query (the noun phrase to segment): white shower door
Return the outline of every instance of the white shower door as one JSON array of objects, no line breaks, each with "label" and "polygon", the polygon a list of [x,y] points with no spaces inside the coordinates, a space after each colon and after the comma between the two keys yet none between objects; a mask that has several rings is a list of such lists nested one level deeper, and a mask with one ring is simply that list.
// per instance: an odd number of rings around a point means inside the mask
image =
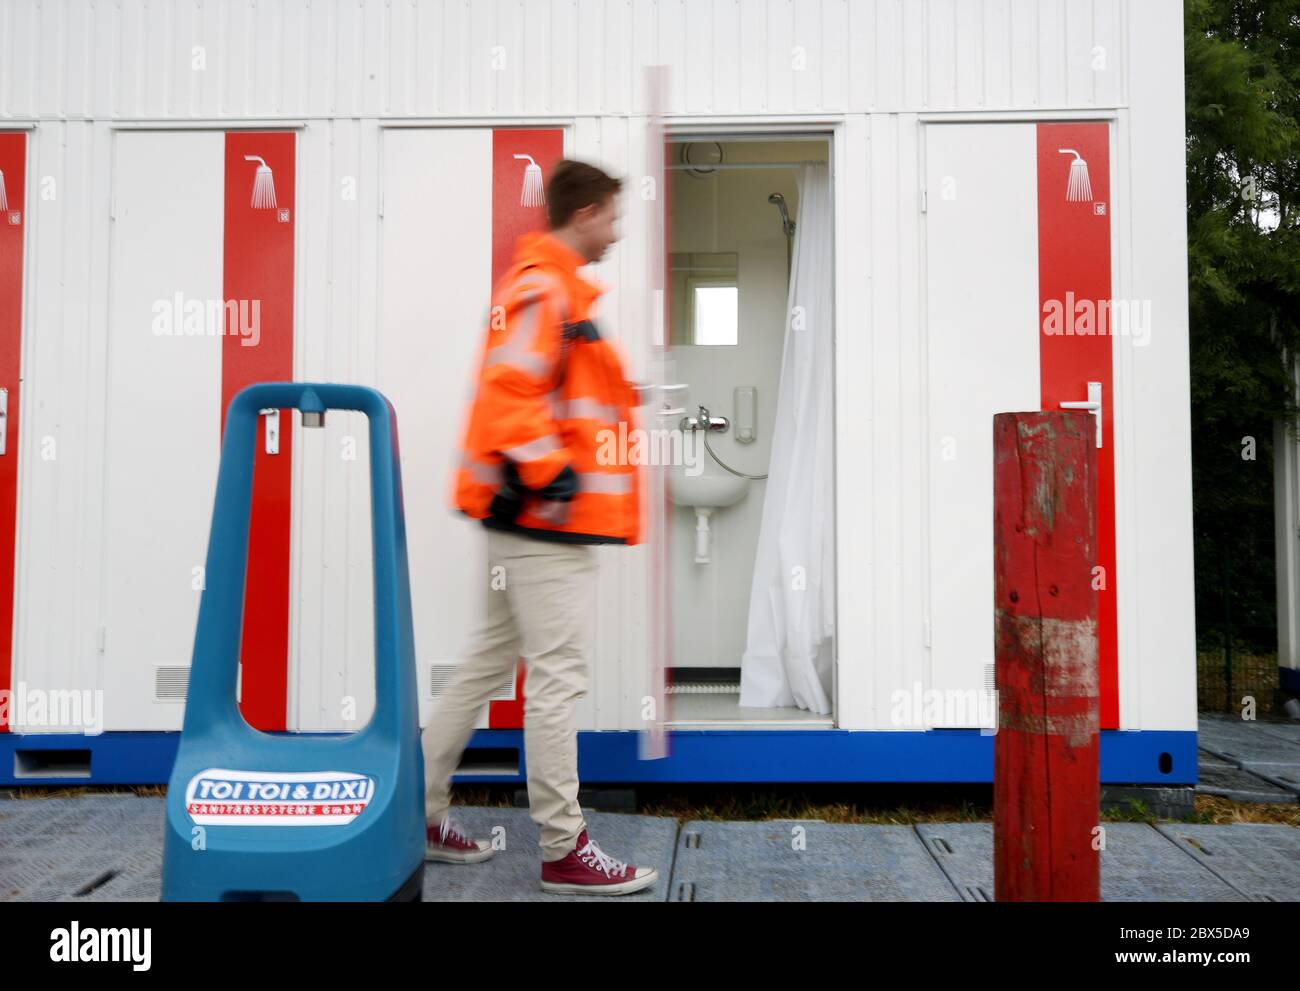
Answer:
[{"label": "white shower door", "polygon": [[[1038,289],[1035,141],[1033,125],[1011,123],[926,126],[926,333],[928,434],[929,639],[931,674],[927,688],[953,698],[982,690],[993,663],[993,492],[992,425],[995,412],[1039,409]],[[978,725],[948,708],[935,725]]]},{"label": "white shower door", "polygon": [[[925,328],[928,560],[927,635],[930,665],[929,689],[945,699],[944,716],[927,722],[934,726],[992,726],[992,693],[974,712],[955,703],[991,689],[994,658],[993,415],[999,412],[1053,410],[1096,394],[1101,400],[1097,415],[1097,551],[1099,667],[1103,728],[1115,719],[1115,535],[1113,342],[1105,316],[1085,329],[1078,313],[1104,314],[1111,283],[1108,125],[1100,121],[926,124],[925,129]],[[1068,331],[1051,316],[1063,310]]]}]

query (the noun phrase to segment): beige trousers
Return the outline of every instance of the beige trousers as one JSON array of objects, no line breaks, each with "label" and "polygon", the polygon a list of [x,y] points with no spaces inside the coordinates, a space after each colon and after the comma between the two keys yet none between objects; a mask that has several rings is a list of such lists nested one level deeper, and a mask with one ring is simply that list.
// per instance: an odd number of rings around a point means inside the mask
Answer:
[{"label": "beige trousers", "polygon": [[588,630],[593,603],[596,548],[592,545],[554,542],[488,529],[488,567],[483,579],[484,616],[466,653],[422,732],[426,820],[435,825],[448,813],[450,781],[477,721],[491,694],[514,679],[519,656],[526,658],[524,736],[530,816],[539,828],[543,860],[559,860],[573,850],[585,823],[578,801],[576,702],[586,694],[588,682]]}]

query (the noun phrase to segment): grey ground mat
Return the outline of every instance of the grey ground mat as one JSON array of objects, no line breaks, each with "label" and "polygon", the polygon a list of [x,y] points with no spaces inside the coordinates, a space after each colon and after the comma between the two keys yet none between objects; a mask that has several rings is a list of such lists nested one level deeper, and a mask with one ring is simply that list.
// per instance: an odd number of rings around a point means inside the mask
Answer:
[{"label": "grey ground mat", "polygon": [[1252,772],[1259,777],[1300,799],[1300,769],[1290,767],[1274,768],[1265,765]]},{"label": "grey ground mat", "polygon": [[1236,764],[1205,751],[1200,751],[1196,793],[1220,796],[1241,802],[1286,804],[1296,802],[1300,797],[1300,783],[1286,787],[1283,782],[1269,780],[1257,774],[1242,770]]},{"label": "grey ground mat", "polygon": [[1267,735],[1272,735],[1291,742],[1300,745],[1300,721],[1296,720],[1261,719],[1257,723],[1259,730]]},{"label": "grey ground mat", "polygon": [[1213,732],[1225,724],[1244,727],[1250,732],[1273,736],[1300,745],[1300,721],[1282,718],[1264,717],[1253,720],[1242,720],[1239,715],[1220,713],[1202,713],[1198,715],[1199,731],[1204,732],[1208,729]]},{"label": "grey ground mat", "polygon": [[681,827],[670,901],[958,901],[958,896],[911,826],[834,824],[786,820],[762,822],[690,822]]},{"label": "grey ground mat", "polygon": [[[1146,823],[1105,823],[1105,848],[1101,855],[1101,897],[1103,901],[1245,901],[1245,897],[1178,848],[1175,844]],[[994,893],[993,854],[993,825],[989,823],[918,824],[917,831],[963,898],[970,901],[992,901]]]},{"label": "grey ground mat", "polygon": [[1283,728],[1286,724],[1269,724],[1229,717],[1202,716],[1199,721],[1198,747],[1249,771],[1273,774],[1285,773],[1300,779],[1300,742],[1292,742]]},{"label": "grey ground mat", "polygon": [[113,901],[158,900],[161,891],[160,872],[165,799],[118,795],[94,795],[62,798],[7,800],[0,798],[0,901]]},{"label": "grey ground mat", "polygon": [[992,850],[992,823],[944,823],[940,824],[919,824],[915,830],[963,901],[994,902]]},{"label": "grey ground mat", "polygon": [[[540,887],[541,859],[537,828],[526,809],[452,806],[453,818],[472,838],[504,841],[504,849],[499,849],[491,859],[477,864],[427,863],[423,895],[426,901],[592,901],[593,895],[560,895],[544,892]],[[591,839],[608,855],[635,865],[656,867],[660,877],[654,887],[627,895],[601,898],[604,902],[667,900],[678,823],[674,819],[583,810]]]},{"label": "grey ground mat", "polygon": [[[764,901],[768,900],[985,901],[993,898],[991,823],[928,824],[916,826],[833,824],[796,820],[765,822],[690,822],[679,829],[674,819],[584,810],[592,838],[611,856],[659,869],[660,879],[652,889],[608,901]],[[14,800],[0,794],[0,901],[153,901],[159,897],[164,800],[122,794]],[[1108,823],[1101,870],[1104,901],[1300,900],[1300,829],[1285,825],[1211,825]],[[454,806],[455,817],[473,836],[505,842],[492,860],[470,865],[427,864],[424,899],[437,901],[590,900],[590,896],[556,896],[541,892],[537,830],[526,809]]]},{"label": "grey ground mat", "polygon": [[1204,866],[1251,900],[1270,901],[1300,901],[1300,829],[1280,824],[1233,824],[1227,825],[1163,824],[1156,827]]}]

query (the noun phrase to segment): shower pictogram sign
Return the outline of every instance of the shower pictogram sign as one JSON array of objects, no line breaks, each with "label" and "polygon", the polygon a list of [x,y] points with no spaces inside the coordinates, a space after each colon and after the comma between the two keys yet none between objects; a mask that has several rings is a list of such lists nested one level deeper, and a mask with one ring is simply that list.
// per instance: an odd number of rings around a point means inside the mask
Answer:
[{"label": "shower pictogram sign", "polygon": [[541,169],[531,155],[518,153],[512,156],[516,159],[527,160],[529,164],[524,171],[524,175],[520,199],[520,205],[527,207],[537,207],[545,204],[544,182]]},{"label": "shower pictogram sign", "polygon": [[255,210],[275,210],[277,222],[288,223],[290,219],[290,209],[282,207],[277,207],[277,203],[273,170],[261,155],[247,154],[243,156],[245,161],[259,163],[254,173],[250,201],[250,207]]},{"label": "shower pictogram sign", "polygon": [[17,226],[21,225],[21,210],[18,209],[10,210],[5,177],[3,170],[0,170],[0,214],[4,214],[8,223],[12,226]]},{"label": "shower pictogram sign", "polygon": [[1066,194],[1067,201],[1073,202],[1092,201],[1092,192],[1087,162],[1076,149],[1066,148],[1057,149],[1059,154],[1069,154],[1074,156],[1069,169]]},{"label": "shower pictogram sign", "polygon": [[1070,165],[1066,185],[1066,202],[1084,202],[1091,203],[1093,216],[1107,216],[1107,202],[1103,199],[1094,199],[1087,161],[1078,150],[1071,148],[1057,148],[1058,154],[1073,154],[1074,158]]}]

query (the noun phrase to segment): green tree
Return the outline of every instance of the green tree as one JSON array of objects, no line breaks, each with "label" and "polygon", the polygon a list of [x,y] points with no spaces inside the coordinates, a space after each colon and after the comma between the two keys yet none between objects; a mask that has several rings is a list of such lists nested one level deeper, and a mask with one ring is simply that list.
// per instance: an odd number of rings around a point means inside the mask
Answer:
[{"label": "green tree", "polygon": [[[1230,611],[1236,637],[1259,650],[1275,648],[1272,443],[1274,421],[1297,423],[1297,404],[1289,357],[1300,351],[1300,184],[1300,0],[1185,0],[1185,43],[1190,339],[1198,631],[1204,641],[1221,638],[1225,612]],[[1244,437],[1257,441],[1257,460],[1242,459]]]}]

